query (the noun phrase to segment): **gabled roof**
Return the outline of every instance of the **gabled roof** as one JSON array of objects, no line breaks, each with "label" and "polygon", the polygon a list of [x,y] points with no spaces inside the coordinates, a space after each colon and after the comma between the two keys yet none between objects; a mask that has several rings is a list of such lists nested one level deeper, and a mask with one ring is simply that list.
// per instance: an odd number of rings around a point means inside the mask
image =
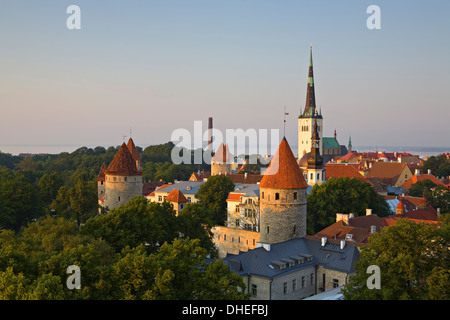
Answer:
[{"label": "gabled roof", "polygon": [[322,143],[323,149],[332,149],[330,148],[340,149],[341,147],[339,143],[336,138],[332,137],[323,137],[322,139]]},{"label": "gabled roof", "polygon": [[402,187],[406,189],[408,192],[412,185],[413,184],[419,182],[417,181],[422,181],[427,179],[438,185],[442,185],[445,186],[443,182],[442,182],[436,177],[432,175],[424,174],[417,175],[415,175],[413,176],[404,183],[403,182]]},{"label": "gabled roof", "polygon": [[283,138],[262,179],[260,183],[260,187],[267,188],[296,189],[306,189],[308,186],[299,167],[286,138]]},{"label": "gabled roof", "polygon": [[382,178],[383,182],[388,183],[392,185],[396,185],[395,184],[405,168],[410,171],[406,163],[384,162],[374,162],[371,169],[370,169],[366,177],[377,177]]},{"label": "gabled roof", "polygon": [[165,200],[168,202],[184,203],[188,202],[187,199],[181,191],[176,189],[173,189],[168,195]]},{"label": "gabled roof", "polygon": [[208,178],[211,176],[211,172],[208,172],[203,171],[199,172],[193,172],[188,180],[191,181],[203,181],[203,179]]},{"label": "gabled roof", "polygon": [[119,149],[119,150],[106,170],[105,174],[110,175],[130,176],[135,175],[142,175],[142,171],[138,170],[136,165],[135,160],[124,142]]},{"label": "gabled roof", "polygon": [[359,172],[353,165],[341,164],[326,164],[326,175],[327,179],[334,177],[336,178],[343,177],[355,178],[372,185],[372,183],[363,176]]}]

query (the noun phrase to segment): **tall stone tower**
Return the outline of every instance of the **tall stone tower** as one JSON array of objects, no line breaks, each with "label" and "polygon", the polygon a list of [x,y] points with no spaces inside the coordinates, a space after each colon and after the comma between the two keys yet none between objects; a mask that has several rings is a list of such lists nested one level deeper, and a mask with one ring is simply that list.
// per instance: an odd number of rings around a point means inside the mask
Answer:
[{"label": "tall stone tower", "polygon": [[134,197],[142,194],[143,181],[142,178],[142,171],[137,167],[135,159],[124,142],[108,167],[105,172],[105,191],[104,206],[110,210],[124,204]]},{"label": "tall stone tower", "polygon": [[97,181],[98,187],[98,197],[99,197],[104,193],[105,189],[105,176],[106,166],[104,162],[103,161],[102,167],[101,167]]},{"label": "tall stone tower", "polygon": [[260,183],[260,241],[263,243],[275,243],[285,241],[294,238],[300,238],[306,236],[306,207],[307,185],[286,138],[283,138],[276,153],[273,158]]},{"label": "tall stone tower", "polygon": [[211,160],[211,176],[216,175],[222,174],[223,175],[231,174],[231,156],[229,152],[228,146],[225,144],[225,146],[222,142],[221,144],[214,155]]},{"label": "tall stone tower", "polygon": [[320,139],[319,146],[320,153],[323,154],[323,147],[322,143],[323,139],[323,118],[320,111],[320,114],[316,107],[315,93],[314,84],[313,65],[312,58],[312,47],[311,45],[310,54],[309,73],[308,78],[306,102],[304,110],[300,115],[298,119],[298,153],[297,155],[298,159],[302,158],[306,153],[310,152],[312,143],[311,138],[312,137],[314,121],[317,120],[318,131]]}]

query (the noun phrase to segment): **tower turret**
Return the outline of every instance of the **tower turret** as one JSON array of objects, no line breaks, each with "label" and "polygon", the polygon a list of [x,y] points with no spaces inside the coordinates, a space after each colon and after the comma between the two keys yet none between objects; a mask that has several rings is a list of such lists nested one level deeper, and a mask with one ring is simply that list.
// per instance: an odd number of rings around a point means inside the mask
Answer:
[{"label": "tower turret", "polygon": [[306,191],[308,186],[304,179],[300,169],[289,145],[285,137],[283,138],[276,153],[273,158],[260,183],[260,241],[264,243],[275,243],[285,241],[294,238],[300,238],[306,236]]}]

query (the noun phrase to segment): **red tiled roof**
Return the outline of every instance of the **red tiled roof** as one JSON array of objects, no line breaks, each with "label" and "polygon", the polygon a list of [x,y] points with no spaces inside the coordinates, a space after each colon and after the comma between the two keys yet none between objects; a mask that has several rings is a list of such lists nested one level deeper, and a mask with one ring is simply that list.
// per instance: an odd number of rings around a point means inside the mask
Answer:
[{"label": "red tiled roof", "polygon": [[225,143],[225,146],[222,142],[214,155],[211,160],[211,162],[224,163],[229,164],[231,161],[231,156],[229,152],[228,146]]},{"label": "red tiled roof", "polygon": [[136,147],[135,146],[134,142],[131,137],[127,143],[127,147],[130,152],[132,155],[135,161],[138,161],[140,165],[142,165],[142,161],[139,153]]},{"label": "red tiled roof", "polygon": [[168,202],[184,203],[188,202],[186,198],[182,192],[176,189],[173,189],[167,196],[165,200]]},{"label": "red tiled roof", "polygon": [[304,189],[308,187],[290,147],[286,139],[283,138],[262,179],[261,178],[260,187],[266,188],[297,189]]},{"label": "red tiled roof", "polygon": [[105,174],[112,175],[128,176],[137,175],[142,175],[142,171],[138,170],[134,159],[132,155],[125,144],[124,142],[106,170]]},{"label": "red tiled roof", "polygon": [[103,163],[100,170],[98,178],[98,181],[105,181],[105,176],[106,166],[104,162]]},{"label": "red tiled roof", "polygon": [[210,172],[205,172],[203,171],[199,173],[198,172],[194,172],[192,173],[190,179],[189,177],[189,181],[203,181],[203,179],[208,178],[212,175],[211,174]]}]

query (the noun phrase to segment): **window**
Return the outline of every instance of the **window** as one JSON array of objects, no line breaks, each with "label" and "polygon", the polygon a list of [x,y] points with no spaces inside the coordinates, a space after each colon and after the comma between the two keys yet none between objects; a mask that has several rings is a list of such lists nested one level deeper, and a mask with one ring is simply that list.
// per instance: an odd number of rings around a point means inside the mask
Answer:
[{"label": "window", "polygon": [[162,201],[162,197],[160,194],[158,197],[158,201],[161,202]]},{"label": "window", "polygon": [[264,199],[264,192],[262,192],[262,199]]},{"label": "window", "polygon": [[314,275],[312,272],[310,275],[310,282],[312,286],[314,283]]},{"label": "window", "polygon": [[269,226],[267,226],[267,234],[269,234]]},{"label": "window", "polygon": [[293,279],[292,282],[292,291],[296,291],[296,279]]},{"label": "window", "polygon": [[275,193],[275,200],[279,200],[280,196],[279,198],[279,193]]},{"label": "window", "polygon": [[301,285],[303,289],[305,286],[305,276],[302,276],[301,279]]},{"label": "window", "polygon": [[180,209],[183,209],[183,204],[180,204]]},{"label": "window", "polygon": [[235,225],[237,228],[240,224],[240,220],[239,219],[235,219]]},{"label": "window", "polygon": [[320,178],[320,173],[317,173],[317,179],[319,182]]},{"label": "window", "polygon": [[335,288],[339,287],[339,280],[337,279],[333,279],[333,288]]},{"label": "window", "polygon": [[224,241],[226,241],[226,234],[224,234]]},{"label": "window", "polygon": [[253,284],[251,286],[251,291],[253,296],[257,296],[257,285]]},{"label": "window", "polygon": [[296,232],[296,225],[294,225],[293,228],[293,233],[295,236]]},{"label": "window", "polygon": [[311,173],[310,176],[310,180],[313,180],[313,173]]},{"label": "window", "polygon": [[127,177],[124,177],[124,181],[127,181]]},{"label": "window", "polygon": [[253,202],[253,200],[252,199],[248,199],[247,202],[248,204],[252,204]]},{"label": "window", "polygon": [[120,196],[118,196],[118,201],[120,201]]},{"label": "window", "polygon": [[299,193],[295,192],[293,194],[293,199],[296,200],[297,200],[298,196],[298,194]]},{"label": "window", "polygon": [[287,282],[284,282],[283,285],[283,294],[286,295],[287,293]]},{"label": "window", "polygon": [[188,204],[189,203],[191,202],[191,197],[187,197]]},{"label": "window", "polygon": [[239,212],[240,210],[239,211],[239,207],[240,206],[236,205],[235,210],[235,212]]}]

